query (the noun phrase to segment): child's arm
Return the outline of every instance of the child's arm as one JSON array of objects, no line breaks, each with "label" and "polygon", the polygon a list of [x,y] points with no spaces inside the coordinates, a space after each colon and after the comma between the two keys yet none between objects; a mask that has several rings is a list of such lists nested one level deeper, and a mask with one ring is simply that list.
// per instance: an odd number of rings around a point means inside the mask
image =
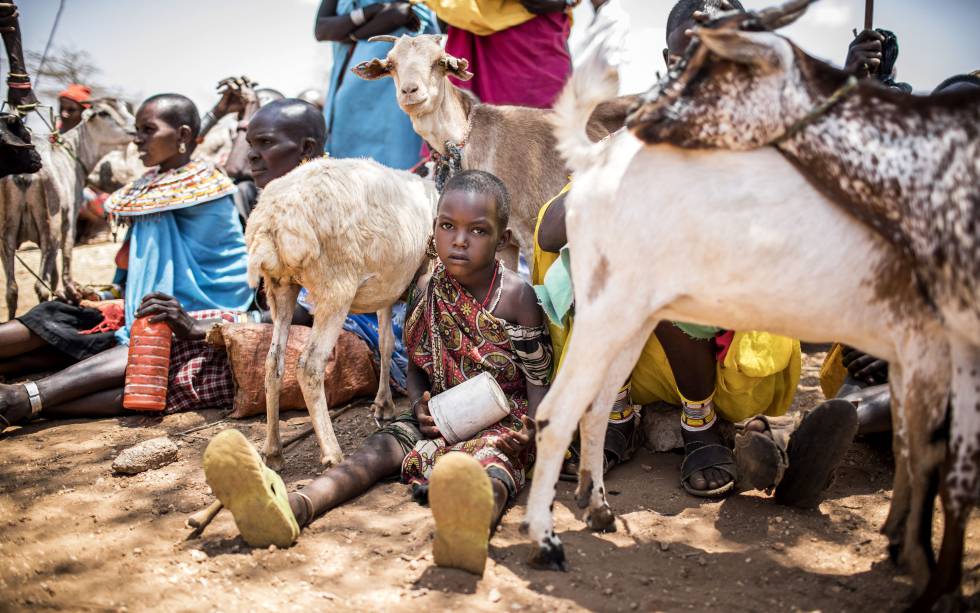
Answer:
[{"label": "child's arm", "polygon": [[419,424],[420,432],[427,438],[431,439],[441,436],[429,411],[428,402],[431,396],[430,391],[430,382],[426,373],[410,360],[407,372],[407,390],[413,411]]}]

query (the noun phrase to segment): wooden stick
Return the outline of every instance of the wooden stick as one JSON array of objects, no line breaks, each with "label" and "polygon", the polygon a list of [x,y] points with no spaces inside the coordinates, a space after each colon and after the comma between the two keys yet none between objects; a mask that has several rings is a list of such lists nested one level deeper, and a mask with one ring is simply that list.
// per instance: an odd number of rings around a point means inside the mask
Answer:
[{"label": "wooden stick", "polygon": [[864,30],[868,30],[872,29],[873,25],[874,0],[865,0]]}]

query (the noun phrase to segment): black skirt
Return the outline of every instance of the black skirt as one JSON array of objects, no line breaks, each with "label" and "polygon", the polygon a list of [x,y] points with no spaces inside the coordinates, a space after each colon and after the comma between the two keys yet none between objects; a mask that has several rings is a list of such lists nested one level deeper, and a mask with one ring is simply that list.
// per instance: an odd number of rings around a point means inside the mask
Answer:
[{"label": "black skirt", "polygon": [[104,320],[104,315],[96,308],[84,308],[55,301],[42,302],[25,314],[15,318],[47,343],[76,360],[80,361],[116,345],[114,332],[103,332],[81,335],[79,331],[92,329]]}]

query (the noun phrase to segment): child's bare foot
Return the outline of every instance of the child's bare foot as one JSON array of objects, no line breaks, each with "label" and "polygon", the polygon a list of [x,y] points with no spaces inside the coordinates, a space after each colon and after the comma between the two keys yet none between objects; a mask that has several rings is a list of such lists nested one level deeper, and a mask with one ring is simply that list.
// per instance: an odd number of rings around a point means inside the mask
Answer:
[{"label": "child's bare foot", "polygon": [[6,385],[0,384],[0,431],[7,427],[26,421],[31,417],[31,409],[29,397],[24,384]]}]

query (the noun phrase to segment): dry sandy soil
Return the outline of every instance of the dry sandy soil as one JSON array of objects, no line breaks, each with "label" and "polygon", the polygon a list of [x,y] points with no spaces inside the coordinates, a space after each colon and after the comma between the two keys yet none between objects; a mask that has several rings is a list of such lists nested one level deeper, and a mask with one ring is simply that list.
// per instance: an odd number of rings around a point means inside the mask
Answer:
[{"label": "dry sandy soil", "polygon": [[[613,534],[590,534],[573,503],[572,484],[560,483],[554,514],[572,566],[567,573],[535,571],[525,565],[529,547],[518,532],[524,497],[507,514],[492,542],[491,559],[483,579],[432,566],[430,551],[432,524],[429,512],[411,501],[407,487],[396,482],[380,484],[367,494],[315,521],[289,550],[250,549],[238,536],[231,516],[223,511],[200,539],[186,540],[185,517],[211,501],[201,470],[201,454],[211,435],[233,426],[258,443],[265,432],[262,419],[225,423],[217,410],[155,418],[136,415],[118,419],[37,423],[7,433],[0,441],[0,610],[50,609],[81,610],[476,610],[499,611],[541,610],[664,611],[723,609],[738,611],[891,611],[909,604],[910,582],[886,559],[884,538],[877,532],[888,510],[892,472],[888,441],[860,441],[852,447],[825,502],[810,512],[778,506],[757,491],[714,502],[689,496],[677,485],[681,455],[641,452],[629,463],[613,470],[606,482],[619,529]],[[110,463],[120,451],[143,440],[169,433],[181,446],[178,462],[132,477],[114,476]],[[289,450],[283,476],[289,487],[300,487],[319,472],[316,443],[310,436]],[[966,609],[980,609],[980,524],[975,514],[968,527],[964,588]],[[85,281],[105,281],[111,272],[111,245],[82,246],[76,253],[78,276]],[[335,423],[346,453],[374,429],[363,404],[343,414]],[[796,407],[811,406],[822,398],[815,378],[822,354],[808,355]],[[283,436],[304,428],[310,420],[304,412],[284,413]],[[27,281],[21,283],[21,309],[29,305],[33,294]],[[179,436],[183,431],[208,424],[207,428]]]}]

